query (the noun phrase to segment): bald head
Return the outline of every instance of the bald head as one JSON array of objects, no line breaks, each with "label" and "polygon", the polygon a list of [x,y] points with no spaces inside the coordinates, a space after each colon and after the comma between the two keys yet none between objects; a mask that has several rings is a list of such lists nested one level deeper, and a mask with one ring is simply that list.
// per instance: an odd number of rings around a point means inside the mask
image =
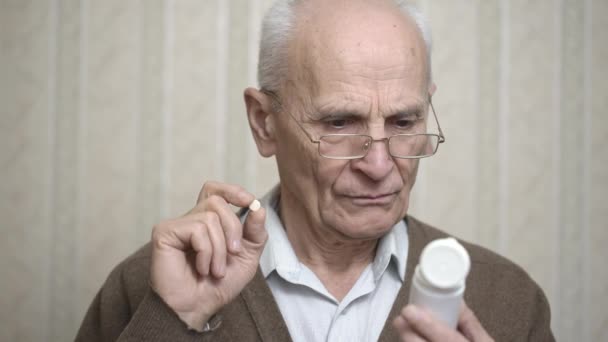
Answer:
[{"label": "bald head", "polygon": [[[318,78],[340,70],[354,72],[359,77],[366,77],[379,81],[393,78],[397,74],[413,80],[425,79],[428,72],[428,56],[424,40],[420,31],[412,18],[402,13],[392,0],[336,0],[332,1],[310,0],[301,3],[296,9],[297,14],[293,31],[288,46],[288,73],[285,80],[287,89],[307,85],[314,94],[325,85]],[[428,86],[428,82],[423,82],[421,92]]]},{"label": "bald head", "polygon": [[[350,33],[353,37],[359,35],[361,43],[367,39],[377,39],[386,34],[391,35],[406,34],[401,39],[409,39],[422,40],[425,46],[421,49],[426,57],[425,65],[428,79],[431,80],[430,59],[432,45],[429,28],[420,12],[403,0],[373,0],[369,1],[353,0],[338,0],[334,1],[312,0],[277,0],[266,14],[263,22],[258,71],[258,77],[261,88],[272,90],[279,90],[292,69],[288,71],[288,50],[294,46],[294,41],[301,34],[307,35],[310,39],[306,43],[317,43],[315,35],[319,36],[332,35],[333,42],[345,38]],[[388,17],[393,30],[384,30],[381,24],[386,24]],[[304,43],[300,40],[297,44]],[[329,40],[329,44],[334,44]]]},{"label": "bald head", "polygon": [[[370,35],[395,34],[413,32],[420,41],[424,40],[417,24],[411,16],[404,13],[403,8],[398,6],[394,0],[308,0],[296,2],[294,26],[296,32],[314,32],[333,36],[347,32],[366,31]],[[385,28],[392,28],[392,32],[386,32]]]}]

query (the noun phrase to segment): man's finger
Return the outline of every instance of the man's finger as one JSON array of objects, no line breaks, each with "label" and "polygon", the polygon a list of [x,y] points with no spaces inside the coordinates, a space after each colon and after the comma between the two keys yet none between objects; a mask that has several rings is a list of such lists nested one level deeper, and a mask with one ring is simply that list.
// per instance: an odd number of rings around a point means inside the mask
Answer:
[{"label": "man's finger", "polygon": [[425,339],[413,331],[409,330],[406,331],[400,335],[400,341],[407,342],[427,342],[429,341]]},{"label": "man's finger", "polygon": [[242,227],[241,222],[225,200],[221,196],[214,195],[209,197],[205,204],[206,210],[215,213],[219,218],[221,226],[224,232],[228,250],[232,253],[237,253],[240,251],[242,234]]},{"label": "man's finger", "polygon": [[251,210],[250,209],[243,226],[243,238],[255,244],[264,244],[267,239],[267,233],[265,228],[265,224],[266,214],[265,208],[259,206],[259,201],[257,204],[251,203],[253,209],[257,206],[258,210]]},{"label": "man's finger", "polygon": [[195,244],[198,246],[195,248],[196,252],[196,269],[199,274],[204,276],[208,276],[210,272],[210,267],[213,250],[208,231],[204,226],[197,234],[199,235],[199,242]]},{"label": "man's finger", "polygon": [[[211,259],[211,273],[217,278],[221,278],[225,276],[226,266],[226,259],[227,255],[226,248],[226,242],[223,231],[218,220],[216,215],[209,213],[210,218],[206,220],[209,236],[213,251]],[[215,215],[215,220],[211,217]]]},{"label": "man's finger", "polygon": [[402,332],[404,332],[407,327],[407,325],[405,319],[400,315],[393,320],[393,325],[396,330],[401,333]]},{"label": "man's finger", "polygon": [[200,230],[205,224],[201,221],[190,218],[180,218],[178,219],[165,221],[154,227],[152,234],[152,241],[157,249],[163,250],[167,248],[171,250],[175,249],[185,251],[198,248],[197,246],[193,246],[193,235],[196,230]]},{"label": "man's finger", "polygon": [[458,323],[458,328],[463,334],[466,338],[472,341],[481,341],[479,342],[494,341],[488,334],[483,327],[478,319],[470,309],[464,302],[463,304],[461,312]]},{"label": "man's finger", "polygon": [[422,309],[410,304],[405,307],[402,311],[402,315],[410,327],[425,339],[429,341],[447,341],[462,342],[466,341],[462,335],[455,330],[446,325],[445,323],[432,316],[432,314],[426,310]]},{"label": "man's finger", "polygon": [[414,332],[409,326],[403,317],[400,315],[393,320],[393,325],[397,331],[399,336],[399,341],[410,342],[421,342],[425,340]]},{"label": "man's finger", "polygon": [[216,182],[206,182],[199,193],[197,204],[199,204],[211,196],[216,195],[222,197],[229,203],[239,207],[246,207],[255,199],[254,195],[248,192],[240,186],[236,185]]}]

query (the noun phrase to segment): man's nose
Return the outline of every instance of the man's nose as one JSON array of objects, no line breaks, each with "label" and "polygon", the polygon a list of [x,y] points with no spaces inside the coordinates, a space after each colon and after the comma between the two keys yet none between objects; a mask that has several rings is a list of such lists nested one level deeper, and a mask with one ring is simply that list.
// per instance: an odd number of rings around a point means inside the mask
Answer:
[{"label": "man's nose", "polygon": [[370,178],[377,181],[382,179],[389,175],[395,165],[393,159],[390,155],[388,149],[388,139],[379,139],[371,142],[367,154],[362,158],[353,160],[351,164],[353,168],[359,170],[365,174]]}]

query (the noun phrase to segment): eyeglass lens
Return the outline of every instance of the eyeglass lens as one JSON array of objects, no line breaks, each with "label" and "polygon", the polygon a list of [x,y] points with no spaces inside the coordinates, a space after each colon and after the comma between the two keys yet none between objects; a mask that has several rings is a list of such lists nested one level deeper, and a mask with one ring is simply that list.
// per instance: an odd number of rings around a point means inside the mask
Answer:
[{"label": "eyeglass lens", "polygon": [[[372,144],[372,138],[365,135],[327,135],[320,138],[319,151],[322,156],[330,158],[360,158],[366,155]],[[392,156],[404,158],[413,157],[425,157],[435,154],[439,141],[439,136],[432,134],[418,134],[416,135],[397,135],[390,137],[388,144],[389,152]]]}]

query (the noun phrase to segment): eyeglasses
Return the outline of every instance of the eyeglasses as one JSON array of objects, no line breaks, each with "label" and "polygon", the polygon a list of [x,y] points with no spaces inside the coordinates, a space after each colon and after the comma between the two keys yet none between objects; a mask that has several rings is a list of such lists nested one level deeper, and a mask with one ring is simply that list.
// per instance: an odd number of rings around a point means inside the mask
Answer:
[{"label": "eyeglasses", "polygon": [[[387,144],[389,153],[392,157],[402,159],[418,159],[432,156],[437,152],[439,144],[444,143],[445,138],[439,124],[430,96],[429,103],[438,129],[438,133],[411,133],[397,134],[380,139],[374,139],[371,136],[363,134],[331,134],[321,135],[318,140],[314,139],[296,118],[290,112],[289,115],[312,143],[317,144],[319,155],[325,158],[332,159],[348,160],[364,158],[371,148],[374,142],[384,142]],[[262,92],[272,97],[277,104],[282,105],[277,94],[272,91],[262,89]]]}]

